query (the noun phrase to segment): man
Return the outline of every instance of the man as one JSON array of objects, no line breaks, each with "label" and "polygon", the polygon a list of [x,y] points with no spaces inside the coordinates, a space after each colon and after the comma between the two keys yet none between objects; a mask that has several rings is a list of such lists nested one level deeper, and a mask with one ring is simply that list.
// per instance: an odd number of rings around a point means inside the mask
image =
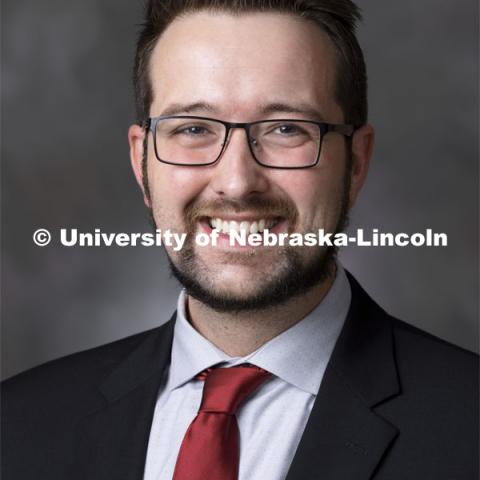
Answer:
[{"label": "man", "polygon": [[[154,1],[147,7],[147,20],[138,43],[135,76],[139,123],[128,130],[132,165],[156,229],[188,233],[186,246],[178,251],[166,246],[173,273],[185,286],[172,319],[161,327],[112,344],[56,361],[6,381],[3,388],[3,478],[8,479],[318,479],[477,479],[477,357],[388,316],[336,262],[334,248],[243,246],[230,244],[231,232],[308,233],[323,229],[329,232],[341,231],[366,178],[373,147],[373,128],[367,124],[366,81],[363,57],[353,32],[359,11],[351,1]],[[196,233],[218,234],[218,245],[199,246],[194,240]]]}]

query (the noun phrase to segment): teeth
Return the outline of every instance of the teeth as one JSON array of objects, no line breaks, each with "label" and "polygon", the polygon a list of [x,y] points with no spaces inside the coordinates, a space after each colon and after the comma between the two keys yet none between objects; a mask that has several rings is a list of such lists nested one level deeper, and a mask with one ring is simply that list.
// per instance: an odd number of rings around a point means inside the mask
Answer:
[{"label": "teeth", "polygon": [[235,221],[230,221],[229,226],[229,231],[232,232],[239,232],[240,230],[240,225]]},{"label": "teeth", "polygon": [[231,220],[232,221],[223,220],[220,218],[210,218],[209,223],[212,228],[218,230],[222,233],[228,234],[228,233],[233,231],[238,232],[244,231],[249,234],[258,233],[262,233],[265,229],[269,229],[273,227],[276,223],[276,221],[272,219],[261,219],[257,221],[250,222],[246,221],[239,222]]}]

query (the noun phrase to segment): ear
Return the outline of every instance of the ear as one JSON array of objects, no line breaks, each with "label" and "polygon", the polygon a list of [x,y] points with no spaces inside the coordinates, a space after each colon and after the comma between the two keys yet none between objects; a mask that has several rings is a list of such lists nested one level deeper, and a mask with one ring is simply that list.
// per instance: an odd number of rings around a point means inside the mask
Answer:
[{"label": "ear", "polygon": [[150,208],[150,201],[145,191],[143,181],[143,171],[144,145],[144,141],[146,133],[145,130],[141,126],[134,124],[129,127],[128,134],[128,138],[130,149],[130,156],[131,164],[136,180],[142,191],[145,205]]},{"label": "ear", "polygon": [[366,179],[373,151],[374,143],[374,130],[372,126],[367,123],[355,131],[352,140],[352,152],[353,156],[352,161],[351,182],[349,200],[349,207],[351,208],[355,203],[358,195]]}]

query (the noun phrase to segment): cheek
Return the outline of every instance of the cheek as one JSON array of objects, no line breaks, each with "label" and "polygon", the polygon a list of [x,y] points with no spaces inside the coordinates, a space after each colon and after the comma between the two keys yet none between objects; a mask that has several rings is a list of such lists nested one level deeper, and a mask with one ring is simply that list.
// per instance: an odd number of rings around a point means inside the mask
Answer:
[{"label": "cheek", "polygon": [[201,192],[204,187],[205,180],[198,170],[195,171],[191,168],[172,166],[158,162],[156,159],[149,159],[148,168],[148,172],[149,186],[154,210],[157,214],[171,216],[177,216],[182,213],[185,206]]},{"label": "cheek", "polygon": [[304,228],[323,227],[328,228],[336,223],[340,210],[343,194],[343,172],[327,169],[315,168],[311,170],[297,171],[294,175],[290,175],[288,183],[284,187],[285,192],[295,204],[298,211],[300,226]]}]

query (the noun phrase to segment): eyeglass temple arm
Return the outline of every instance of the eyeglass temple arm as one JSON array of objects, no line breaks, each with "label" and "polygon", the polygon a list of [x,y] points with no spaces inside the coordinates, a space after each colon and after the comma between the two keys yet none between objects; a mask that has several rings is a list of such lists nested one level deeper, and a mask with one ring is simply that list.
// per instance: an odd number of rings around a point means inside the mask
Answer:
[{"label": "eyeglass temple arm", "polygon": [[333,124],[328,124],[327,127],[327,132],[335,132],[339,133],[348,137],[352,136],[355,130],[355,127],[351,125]]}]

